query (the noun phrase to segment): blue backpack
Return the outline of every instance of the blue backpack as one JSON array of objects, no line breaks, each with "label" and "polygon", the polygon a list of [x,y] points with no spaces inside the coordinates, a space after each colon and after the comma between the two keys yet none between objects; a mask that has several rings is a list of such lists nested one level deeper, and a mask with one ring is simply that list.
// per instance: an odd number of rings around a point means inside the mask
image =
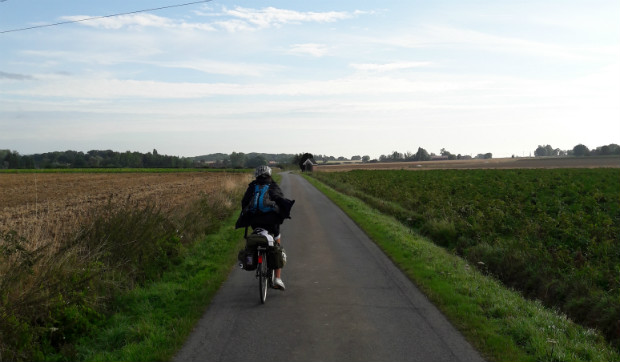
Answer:
[{"label": "blue backpack", "polygon": [[251,213],[265,213],[269,212],[276,211],[276,203],[270,199],[269,194],[269,184],[262,185],[256,184],[255,187],[253,196],[247,211]]}]

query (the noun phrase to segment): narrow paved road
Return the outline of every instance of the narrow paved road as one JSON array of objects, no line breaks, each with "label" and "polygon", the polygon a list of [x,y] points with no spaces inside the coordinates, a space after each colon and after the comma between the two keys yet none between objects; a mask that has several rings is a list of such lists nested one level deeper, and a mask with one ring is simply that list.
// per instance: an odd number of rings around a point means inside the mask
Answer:
[{"label": "narrow paved road", "polygon": [[257,282],[252,272],[235,269],[226,281],[181,351],[175,356],[175,361],[423,361],[483,361],[480,356],[449,323],[444,317],[339,208],[298,175],[284,174],[281,185],[286,197],[296,200],[291,219],[284,222],[282,229],[282,241],[288,256],[288,263],[283,270],[283,279],[287,287],[286,291],[269,290],[266,305],[260,304]]}]

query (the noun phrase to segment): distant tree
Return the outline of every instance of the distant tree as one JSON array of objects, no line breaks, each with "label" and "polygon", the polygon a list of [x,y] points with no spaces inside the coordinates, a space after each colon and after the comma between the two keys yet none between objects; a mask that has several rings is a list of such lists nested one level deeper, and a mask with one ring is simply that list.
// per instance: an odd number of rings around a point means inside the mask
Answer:
[{"label": "distant tree", "polygon": [[362,158],[362,162],[364,162],[365,163],[370,161],[370,156],[366,155],[365,154]]},{"label": "distant tree", "polygon": [[599,155],[603,156],[612,155],[620,155],[620,146],[616,144],[611,144],[602,146],[596,148],[596,150],[591,150],[590,153],[592,155]]},{"label": "distant tree", "polygon": [[251,168],[255,168],[259,166],[266,165],[267,165],[268,162],[267,161],[263,156],[257,155],[247,160],[246,167]]},{"label": "distant tree", "polygon": [[20,167],[21,162],[21,158],[20,154],[16,151],[11,151],[13,152],[9,152],[5,157],[4,160],[8,168],[13,169],[21,168]]},{"label": "distant tree", "polygon": [[351,159],[353,161],[358,161],[362,160],[362,157],[359,155],[354,155],[356,156],[352,156]]},{"label": "distant tree", "polygon": [[430,156],[428,152],[424,149],[420,147],[419,146],[418,150],[415,155],[415,161],[426,161],[430,160]]},{"label": "distant tree", "polygon": [[245,154],[243,153],[232,152],[230,156],[231,167],[236,168],[243,168],[247,162],[247,158]]},{"label": "distant tree", "polygon": [[294,161],[297,161],[297,164],[302,172],[303,170],[304,172],[305,168],[304,164],[308,159],[313,160],[313,155],[310,153],[305,153],[297,155],[294,157]]},{"label": "distant tree", "polygon": [[545,146],[539,145],[534,152],[535,157],[541,157],[550,156],[548,149],[550,147],[549,145]]},{"label": "distant tree", "polygon": [[585,145],[581,144],[577,145],[573,148],[573,155],[579,157],[584,156],[588,156],[590,152],[590,150]]},{"label": "distant tree", "polygon": [[401,161],[404,159],[403,154],[397,151],[393,151],[393,152],[389,158],[392,161]]}]

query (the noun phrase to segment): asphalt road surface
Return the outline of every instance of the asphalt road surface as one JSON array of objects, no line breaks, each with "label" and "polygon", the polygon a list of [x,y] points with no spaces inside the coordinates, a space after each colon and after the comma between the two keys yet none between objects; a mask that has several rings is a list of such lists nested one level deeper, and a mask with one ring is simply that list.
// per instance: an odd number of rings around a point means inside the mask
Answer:
[{"label": "asphalt road surface", "polygon": [[484,361],[481,357],[412,283],[391,262],[375,244],[336,206],[300,176],[284,173],[281,185],[286,197],[296,200],[291,217],[282,226],[282,243],[289,259],[281,274],[287,291],[269,290],[265,305],[260,303],[258,285],[253,273],[235,268],[216,296],[184,346],[175,357],[175,361],[388,361]]}]

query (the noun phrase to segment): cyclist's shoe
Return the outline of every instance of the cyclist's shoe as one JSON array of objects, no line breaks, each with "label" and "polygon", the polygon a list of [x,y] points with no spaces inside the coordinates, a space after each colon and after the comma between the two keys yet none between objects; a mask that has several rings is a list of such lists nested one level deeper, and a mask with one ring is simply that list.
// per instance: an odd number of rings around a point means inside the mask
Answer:
[{"label": "cyclist's shoe", "polygon": [[280,278],[275,278],[273,283],[273,287],[276,289],[285,290],[285,286],[283,282]]}]

